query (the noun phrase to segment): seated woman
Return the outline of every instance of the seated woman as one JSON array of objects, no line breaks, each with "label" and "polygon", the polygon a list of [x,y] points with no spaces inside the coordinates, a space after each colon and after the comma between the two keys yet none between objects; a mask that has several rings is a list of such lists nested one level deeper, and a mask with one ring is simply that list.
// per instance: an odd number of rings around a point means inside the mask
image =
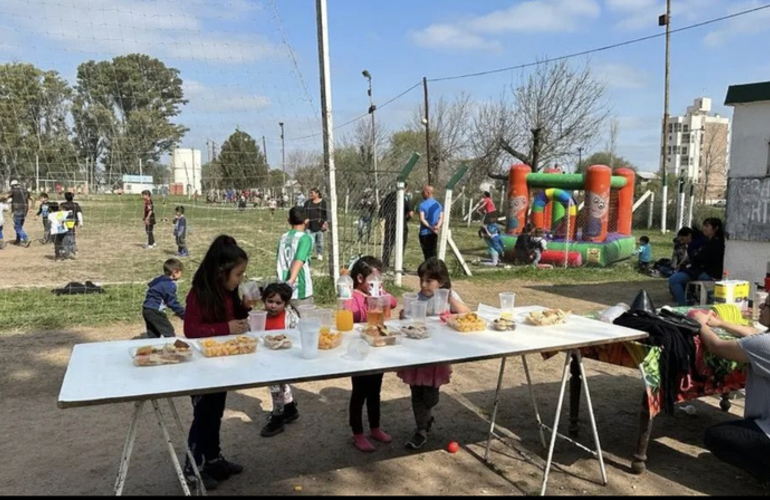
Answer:
[{"label": "seated woman", "polygon": [[514,246],[513,253],[515,263],[520,264],[529,265],[534,261],[535,257],[532,240],[532,233],[534,230],[534,226],[531,222],[527,222],[522,231],[518,236]]},{"label": "seated woman", "polygon": [[692,281],[704,281],[718,280],[722,278],[725,246],[722,220],[718,218],[709,218],[704,220],[702,230],[707,242],[690,256],[687,263],[669,278],[669,288],[679,306],[686,306],[686,286]]},{"label": "seated woman", "polygon": [[[743,420],[730,421],[715,425],[707,429],[705,435],[705,446],[717,458],[746,471],[756,478],[770,494],[770,333],[761,331],[751,326],[741,326],[729,323],[710,313],[700,312],[693,316],[702,325],[699,333],[703,346],[711,353],[729,360],[748,363],[747,374],[745,407]],[[770,297],[761,306],[760,323],[765,326],[770,326]],[[724,340],[717,336],[709,327],[719,327],[737,337],[737,340]]]}]

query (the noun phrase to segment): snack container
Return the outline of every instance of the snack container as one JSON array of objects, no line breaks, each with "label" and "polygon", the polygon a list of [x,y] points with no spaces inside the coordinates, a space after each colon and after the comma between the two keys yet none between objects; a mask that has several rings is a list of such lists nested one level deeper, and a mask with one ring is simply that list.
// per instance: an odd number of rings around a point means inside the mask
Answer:
[{"label": "snack container", "polygon": [[268,349],[275,350],[287,349],[291,348],[293,344],[291,340],[288,336],[284,335],[264,335],[262,338],[265,345]]},{"label": "snack container", "polygon": [[361,338],[367,341],[368,344],[373,347],[381,347],[401,344],[402,339],[402,335],[400,332],[392,330],[388,330],[388,334],[384,336],[382,335],[371,335],[365,332],[367,331],[363,329],[361,331]]},{"label": "snack container", "polygon": [[245,354],[250,354],[256,352],[258,339],[248,334],[239,335],[225,336],[196,339],[195,344],[205,357],[218,357]]},{"label": "snack container", "polygon": [[[129,349],[129,354],[135,366],[155,366],[171,364],[177,364],[182,362],[191,360],[193,356],[193,350],[189,343],[185,342],[190,348],[184,349],[175,348],[172,343],[168,343],[134,347]],[[148,347],[152,348],[151,352],[144,354],[137,354],[140,349]]]},{"label": "snack container", "polygon": [[475,313],[469,311],[469,313],[449,315],[446,321],[447,325],[460,332],[465,333],[483,331],[487,330],[487,322]]},{"label": "snack container", "polygon": [[499,331],[514,331],[516,328],[516,323],[514,320],[505,318],[498,318],[492,322],[492,329]]},{"label": "snack container", "polygon": [[421,327],[415,327],[410,325],[401,327],[400,332],[408,338],[418,340],[429,338],[431,336],[430,332],[428,328],[423,326]]},{"label": "snack container", "polygon": [[343,338],[343,334],[344,333],[340,332],[324,334],[322,334],[319,338],[318,348],[322,350],[326,350],[333,349],[341,345]]}]

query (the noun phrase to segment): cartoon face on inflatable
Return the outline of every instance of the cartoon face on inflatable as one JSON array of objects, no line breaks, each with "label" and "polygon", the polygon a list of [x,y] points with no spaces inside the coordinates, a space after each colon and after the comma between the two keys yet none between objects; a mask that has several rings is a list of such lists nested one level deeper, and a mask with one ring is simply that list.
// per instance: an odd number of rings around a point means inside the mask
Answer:
[{"label": "cartoon face on inflatable", "polygon": [[586,203],[589,209],[590,217],[601,219],[608,213],[608,201],[605,197],[593,192],[587,191],[586,194]]},{"label": "cartoon face on inflatable", "polygon": [[511,214],[517,215],[523,210],[527,208],[527,198],[524,196],[517,196],[510,199]]}]

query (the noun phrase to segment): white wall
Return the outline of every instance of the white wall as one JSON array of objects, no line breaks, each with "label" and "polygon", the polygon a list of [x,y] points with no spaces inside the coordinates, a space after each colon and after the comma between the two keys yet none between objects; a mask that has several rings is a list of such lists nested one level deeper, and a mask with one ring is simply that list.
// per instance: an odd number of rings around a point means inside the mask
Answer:
[{"label": "white wall", "polygon": [[[196,189],[200,195],[202,193],[201,184],[201,161],[200,150],[192,149],[184,149],[178,148],[173,151],[172,158],[173,183],[181,183],[184,187],[184,194],[192,194]],[[188,186],[191,191],[188,193]]]},{"label": "white wall", "polygon": [[735,104],[730,151],[730,177],[739,177],[762,176],[768,175],[768,142],[770,142],[770,101],[745,104]]},{"label": "white wall", "polygon": [[[768,143],[770,139],[770,101],[746,104],[734,104],[734,110],[730,148],[730,162],[729,177],[768,176]],[[770,242],[727,240],[724,268],[730,273],[730,279],[740,279],[749,281],[754,291],[753,282],[763,282],[766,272],[766,265],[770,258]]]}]

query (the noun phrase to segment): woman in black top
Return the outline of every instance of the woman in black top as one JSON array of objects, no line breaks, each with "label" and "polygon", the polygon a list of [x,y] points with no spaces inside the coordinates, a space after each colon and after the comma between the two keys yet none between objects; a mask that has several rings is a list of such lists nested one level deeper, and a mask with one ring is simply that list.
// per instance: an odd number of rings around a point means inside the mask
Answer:
[{"label": "woman in black top", "polygon": [[326,202],[321,196],[320,190],[317,188],[309,190],[309,200],[306,201],[304,206],[307,211],[309,222],[306,231],[313,241],[315,250],[317,260],[323,260],[323,234],[328,228],[327,222],[329,218],[329,213]]},{"label": "woman in black top", "polygon": [[708,242],[689,257],[689,261],[680,271],[672,275],[669,279],[669,287],[679,306],[686,306],[686,287],[690,281],[709,281],[722,279],[725,244],[722,220],[718,218],[709,218],[704,220],[702,231]]}]

